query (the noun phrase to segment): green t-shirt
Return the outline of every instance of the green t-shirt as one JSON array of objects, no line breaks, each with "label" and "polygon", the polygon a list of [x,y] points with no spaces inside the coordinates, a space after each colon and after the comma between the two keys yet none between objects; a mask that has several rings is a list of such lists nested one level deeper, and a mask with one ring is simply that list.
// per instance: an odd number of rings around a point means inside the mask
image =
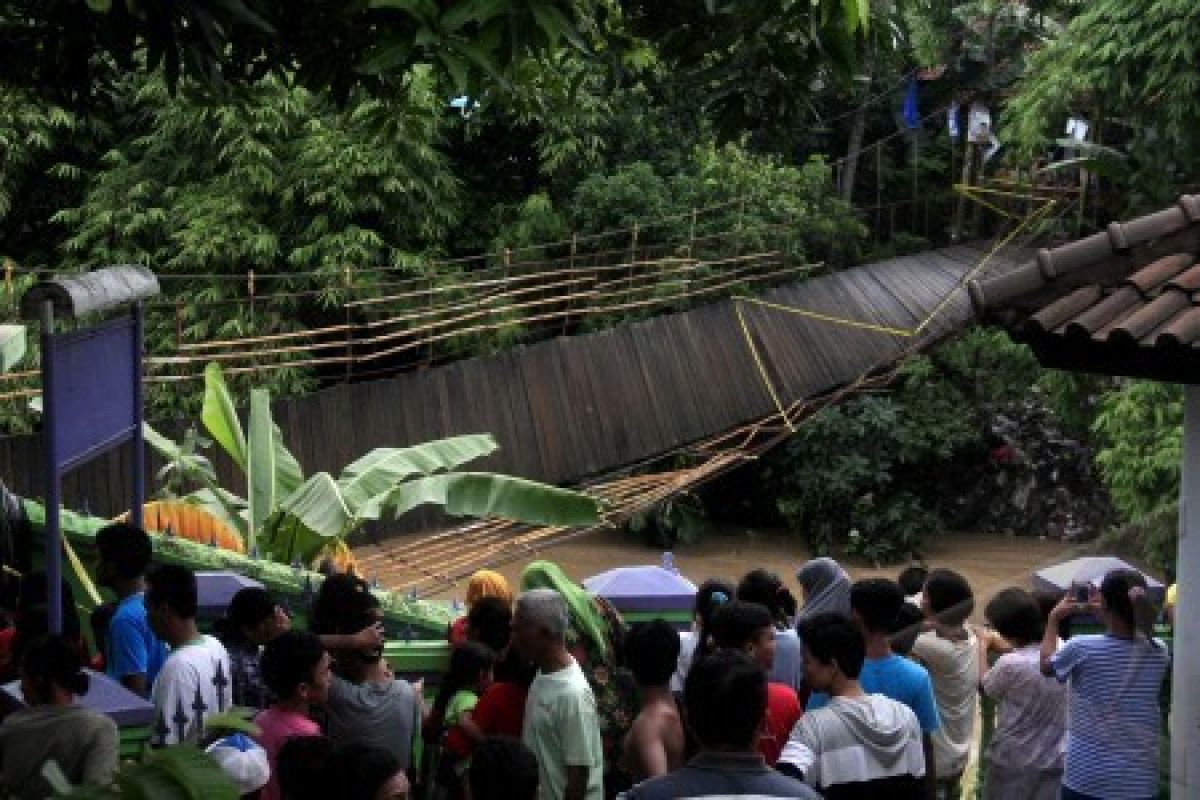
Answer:
[{"label": "green t-shirt", "polygon": [[523,730],[523,741],[536,756],[539,766],[539,797],[543,800],[559,800],[565,793],[568,765],[589,767],[587,800],[603,800],[603,751],[594,695],[578,664],[573,663],[568,667],[549,674],[539,673],[530,687]]},{"label": "green t-shirt", "polygon": [[450,727],[458,724],[463,714],[473,710],[477,704],[478,698],[474,691],[467,689],[461,689],[452,695],[446,707],[444,717],[446,727]]}]

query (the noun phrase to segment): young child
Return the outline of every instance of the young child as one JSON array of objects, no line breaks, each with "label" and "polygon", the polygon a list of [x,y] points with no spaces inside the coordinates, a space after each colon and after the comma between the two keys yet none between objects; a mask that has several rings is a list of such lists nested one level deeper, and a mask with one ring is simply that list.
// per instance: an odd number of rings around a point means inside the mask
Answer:
[{"label": "young child", "polygon": [[258,741],[266,751],[271,765],[271,777],[263,791],[263,800],[280,800],[280,786],[275,774],[280,749],[287,740],[294,737],[320,735],[320,727],[309,718],[310,706],[325,704],[332,681],[330,657],[316,636],[306,632],[292,630],[280,634],[266,644],[260,661],[263,681],[276,698],[274,704],[257,715],[254,722],[260,729]]},{"label": "young child", "polygon": [[463,797],[466,771],[469,767],[473,742],[461,725],[465,715],[475,708],[480,696],[491,683],[496,654],[480,642],[467,641],[452,650],[448,671],[435,699],[431,717],[434,721],[440,720],[440,728],[443,733],[437,777],[437,782],[451,798]]},{"label": "young child", "polygon": [[522,733],[526,702],[530,686],[537,674],[537,667],[525,661],[510,648],[504,652],[495,664],[494,681],[479,697],[478,703],[460,719],[459,726],[476,745],[490,737],[502,737],[520,739]]}]

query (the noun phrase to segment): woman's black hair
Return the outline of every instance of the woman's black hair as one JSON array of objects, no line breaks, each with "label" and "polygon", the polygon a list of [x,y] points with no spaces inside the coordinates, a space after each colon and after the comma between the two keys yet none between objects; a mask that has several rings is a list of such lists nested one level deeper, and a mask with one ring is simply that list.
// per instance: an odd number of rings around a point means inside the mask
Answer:
[{"label": "woman's black hair", "polygon": [[279,750],[273,769],[279,787],[281,800],[324,800],[334,795],[335,789],[331,787],[330,775],[332,771],[330,761],[334,748],[332,741],[324,736],[294,736],[285,740]]},{"label": "woman's black hair", "polygon": [[1035,597],[1023,589],[1013,587],[1002,590],[993,597],[984,610],[984,616],[992,627],[1005,639],[1015,646],[1022,646],[1040,642],[1045,633],[1045,620]]},{"label": "woman's black hair", "polygon": [[1148,640],[1153,641],[1153,625],[1156,614],[1155,608],[1146,594],[1147,584],[1145,577],[1139,572],[1132,570],[1113,570],[1105,575],[1100,588],[1100,593],[1109,612],[1120,618],[1128,626],[1144,635]]},{"label": "woman's black hair", "polygon": [[736,593],[738,601],[760,604],[767,609],[776,623],[790,627],[798,609],[797,601],[778,575],[761,568],[750,571],[744,576],[738,585]]},{"label": "woman's black hair", "polygon": [[33,680],[46,682],[78,695],[86,694],[89,686],[89,676],[83,671],[78,646],[59,635],[46,635],[35,639],[26,647],[22,661],[22,671]]},{"label": "woman's black hair", "polygon": [[433,707],[433,716],[440,719],[453,695],[460,690],[475,687],[482,672],[494,666],[496,657],[493,650],[480,642],[468,641],[454,648],[451,652],[449,666],[437,693]]},{"label": "woman's black hair", "polygon": [[734,600],[736,591],[732,583],[721,579],[710,578],[702,583],[695,596],[694,613],[699,619],[698,641],[694,658],[698,658],[708,654],[715,649],[711,644],[711,622],[713,613],[719,608]]},{"label": "woman's black hair", "polygon": [[511,607],[504,599],[497,597],[481,597],[473,604],[467,614],[467,628],[471,638],[486,645],[496,652],[502,651],[508,644],[511,633],[512,611]]},{"label": "woman's black hair", "polygon": [[265,620],[273,616],[278,605],[277,601],[266,589],[259,587],[245,587],[234,595],[227,609],[224,618],[217,623],[217,630],[224,643],[243,643],[247,641],[245,630],[257,627]]}]

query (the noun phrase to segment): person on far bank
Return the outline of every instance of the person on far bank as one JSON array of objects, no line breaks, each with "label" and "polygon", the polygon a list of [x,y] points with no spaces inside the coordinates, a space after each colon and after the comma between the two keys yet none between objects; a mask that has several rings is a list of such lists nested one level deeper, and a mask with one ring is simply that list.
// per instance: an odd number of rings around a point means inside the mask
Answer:
[{"label": "person on far bank", "polygon": [[685,735],[678,705],[668,683],[678,662],[679,638],[673,626],[661,619],[634,625],[627,638],[627,663],[637,682],[642,702],[641,709],[624,744],[624,759],[627,770],[635,782],[668,773],[682,766],[685,756]]},{"label": "person on far bank", "polygon": [[153,551],[149,536],[141,529],[127,523],[115,523],[102,528],[97,534],[96,541],[98,560],[96,569],[98,582],[116,594],[117,604],[107,628],[105,659],[106,673],[132,691],[144,697],[148,696],[155,679],[167,658],[167,647],[153,632],[149,626],[144,598],[146,571],[151,561]]},{"label": "person on far bank", "polygon": [[773,798],[797,798],[801,800],[819,800],[819,796],[805,783],[768,768],[759,749],[759,734],[764,724],[767,705],[767,676],[765,670],[748,654],[739,650],[725,649],[700,657],[692,666],[685,681],[684,704],[688,723],[699,744],[700,752],[683,767],[671,773],[639,783],[621,797],[625,800],[672,800],[692,798],[721,798],[725,800],[769,800]]},{"label": "person on far bank", "polygon": [[[1151,635],[1156,611],[1147,594],[1145,577],[1133,570],[1114,570],[1105,576],[1097,593],[1093,588],[1088,603],[1079,603],[1069,594],[1052,610],[1040,651],[1041,671],[1067,684],[1067,736],[1062,793],[1063,800],[1142,800],[1158,796],[1160,719],[1159,695],[1170,661],[1166,645]],[[1073,615],[1094,614],[1104,623],[1104,634],[1074,636],[1058,648],[1057,624]]]},{"label": "person on far bank", "polygon": [[[903,592],[896,582],[882,578],[869,578],[856,581],[851,588],[850,602],[854,621],[863,633],[866,657],[858,678],[863,690],[869,694],[880,694],[905,704],[914,712],[921,726],[927,797],[932,800],[936,797],[936,769],[931,735],[940,725],[932,684],[927,670],[913,661],[894,653],[891,644],[891,632],[905,602]],[[827,693],[814,691],[809,700],[806,710],[810,712],[828,705],[830,698]]]},{"label": "person on far bank", "polygon": [[973,593],[964,576],[947,569],[935,569],[929,573],[919,601],[931,630],[919,634],[908,655],[927,669],[932,683],[940,725],[931,735],[940,797],[946,800],[959,800],[961,793],[960,781],[966,766],[978,716],[979,644],[975,634],[966,624],[974,609]]},{"label": "person on far bank", "polygon": [[[1040,649],[1046,626],[1037,602],[1027,591],[1019,588],[1001,590],[988,604],[983,614],[992,629],[979,632],[980,689],[999,704],[995,731],[988,750],[984,800],[1058,800],[1061,790],[1066,718],[1066,690],[1054,677],[1042,674],[1040,667]],[[994,663],[989,666],[988,653],[999,653]]]},{"label": "person on far bank", "polygon": [[45,636],[30,643],[22,661],[20,686],[27,707],[9,714],[0,727],[0,797],[39,800],[54,793],[43,777],[42,768],[47,761],[55,761],[71,784],[107,784],[118,764],[118,729],[111,719],[79,705],[77,699],[88,691],[89,677],[83,670],[77,646],[60,636]]},{"label": "person on far bank", "polygon": [[518,595],[513,623],[512,647],[538,666],[539,672],[529,690],[523,727],[522,740],[538,759],[540,796],[544,800],[600,800],[603,796],[604,762],[595,698],[584,674],[567,648],[568,607],[565,599],[556,591],[549,589],[530,589]]},{"label": "person on far bank", "polygon": [[849,617],[833,612],[807,618],[799,629],[805,648],[805,682],[832,697],[827,706],[806,714],[795,727],[776,768],[817,788],[825,800],[922,800],[926,796],[925,765],[920,724],[910,707],[879,694],[866,694],[857,679],[865,659],[865,646],[859,629]]},{"label": "person on far bank", "polygon": [[800,642],[795,628],[798,606],[795,598],[777,575],[761,568],[747,573],[738,584],[736,595],[739,601],[761,604],[770,612],[775,628],[775,654],[769,677],[770,681],[788,686],[798,693],[802,686],[802,654]]},{"label": "person on far bank", "polygon": [[205,735],[205,721],[210,716],[228,711],[232,706],[231,670],[227,651],[217,639],[199,632],[196,622],[198,589],[194,571],[180,565],[166,564],[158,567],[146,577],[145,603],[148,622],[156,635],[171,647],[170,654],[154,682],[150,697],[155,709],[155,720],[152,727],[152,744],[162,746],[184,743],[199,744]]}]

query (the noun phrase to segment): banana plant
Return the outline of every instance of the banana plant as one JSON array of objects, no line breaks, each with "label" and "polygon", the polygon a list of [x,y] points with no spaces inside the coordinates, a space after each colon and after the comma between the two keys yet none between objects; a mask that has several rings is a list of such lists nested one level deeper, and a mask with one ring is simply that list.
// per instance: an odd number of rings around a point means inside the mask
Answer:
[{"label": "banana plant", "polygon": [[401,448],[376,448],[344,467],[336,478],[326,471],[305,477],[298,462],[285,445],[271,414],[269,392],[252,388],[246,432],[218,364],[207,366],[201,420],[206,431],[246,476],[247,496],[243,498],[219,486],[211,464],[189,445],[179,444],[147,427],[146,442],[168,461],[177,476],[181,471],[202,488],[183,497],[222,518],[244,537],[247,550],[283,563],[310,562],[329,545],[348,538],[368,521],[397,517],[423,504],[436,504],[453,516],[501,517],[520,522],[567,527],[594,524],[600,518],[598,501],[585,494],[500,474],[457,470],[463,465],[497,451],[496,441],[489,433],[459,436]]}]

